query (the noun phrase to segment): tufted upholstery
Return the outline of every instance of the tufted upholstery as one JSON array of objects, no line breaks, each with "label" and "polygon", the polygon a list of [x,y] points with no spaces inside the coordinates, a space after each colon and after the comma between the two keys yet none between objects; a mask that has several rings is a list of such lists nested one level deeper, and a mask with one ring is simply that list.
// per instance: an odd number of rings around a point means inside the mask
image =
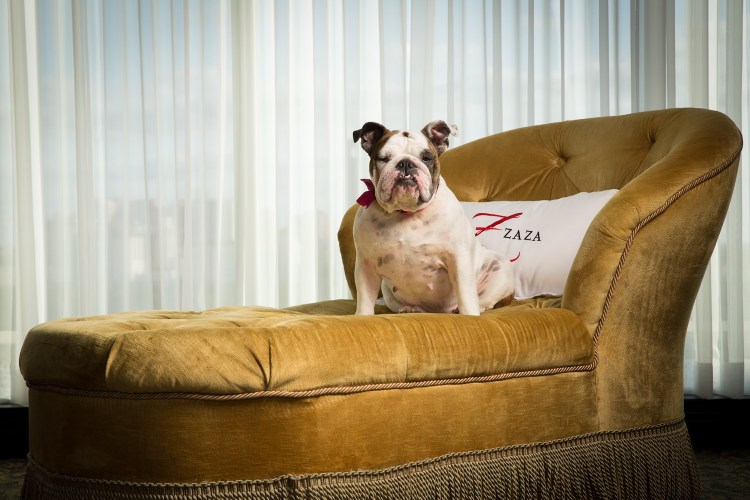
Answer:
[{"label": "tufted upholstery", "polygon": [[[690,310],[730,201],[742,143],[738,130],[725,115],[707,110],[679,109],[543,125],[502,133],[458,147],[442,156],[443,176],[459,198],[469,201],[500,199],[547,199],[607,188],[621,189],[592,222],[576,258],[563,296],[528,299],[475,317],[429,314],[353,317],[353,300],[329,301],[286,308],[228,307],[199,312],[149,311],[51,321],[30,331],[21,354],[21,368],[30,389],[31,453],[24,498],[124,498],[339,497],[357,498],[634,497],[697,496],[697,473],[682,415],[682,351]],[[355,206],[343,218],[338,240],[351,289],[354,249],[350,233]]]},{"label": "tufted upholstery", "polygon": [[[24,360],[24,369],[33,374],[37,385],[53,384],[81,389],[133,393],[174,391],[179,393],[232,394],[267,392],[296,393],[338,388],[338,392],[352,392],[358,387],[376,384],[419,383],[531,371],[571,365],[589,365],[593,359],[593,348],[589,334],[572,312],[556,307],[538,307],[521,314],[494,314],[478,320],[455,316],[427,315],[416,322],[397,325],[388,317],[365,321],[350,314],[336,317],[312,315],[289,309],[275,310],[253,307],[229,307],[200,312],[148,312],[115,314],[80,321],[58,320],[36,328],[27,348],[46,350],[45,355]],[[533,339],[539,354],[520,358],[509,356],[510,349],[504,339],[491,332],[513,330],[515,337]],[[207,369],[202,364],[216,356],[217,347],[221,349],[220,362]],[[330,330],[315,337],[309,333]],[[106,361],[105,367],[90,360]],[[329,310],[337,306],[334,302],[328,302]],[[247,353],[252,353],[252,363],[247,358]],[[472,358],[472,364],[460,362]]]}]

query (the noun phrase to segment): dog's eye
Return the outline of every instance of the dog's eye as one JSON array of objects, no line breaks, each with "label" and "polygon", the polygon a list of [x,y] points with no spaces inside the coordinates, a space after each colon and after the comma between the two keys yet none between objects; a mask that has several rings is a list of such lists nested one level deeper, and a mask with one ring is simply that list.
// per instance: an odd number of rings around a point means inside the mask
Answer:
[{"label": "dog's eye", "polygon": [[423,154],[421,158],[424,163],[429,163],[433,161],[433,156],[429,154]]},{"label": "dog's eye", "polygon": [[378,156],[377,159],[378,162],[382,162],[385,163],[389,161],[390,159],[390,157],[388,156]]}]

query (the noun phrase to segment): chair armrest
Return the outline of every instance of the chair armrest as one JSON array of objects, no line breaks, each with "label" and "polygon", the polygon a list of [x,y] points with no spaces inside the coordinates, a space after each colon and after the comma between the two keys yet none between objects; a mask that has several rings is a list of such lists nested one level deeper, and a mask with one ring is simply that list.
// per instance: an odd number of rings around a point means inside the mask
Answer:
[{"label": "chair armrest", "polygon": [[[633,247],[649,249],[650,258],[659,259],[660,265],[678,268],[687,273],[696,293],[719,234],[732,194],[742,143],[740,132],[727,116],[713,111],[688,109],[683,111],[689,116],[671,116],[669,120],[651,121],[645,127],[654,144],[639,168],[643,171],[620,189],[595,218],[585,236],[571,270],[561,306],[577,311],[592,329],[601,321],[607,298],[614,294],[624,266]],[[651,265],[638,270],[640,275],[648,274],[649,295],[670,291],[661,283],[651,283],[655,269]],[[643,229],[658,218],[665,227],[659,232]],[[685,202],[689,199],[697,199],[692,205]],[[687,241],[698,240],[687,248]]]},{"label": "chair armrest", "polygon": [[679,418],[682,413],[682,361],[686,328],[694,301],[722,226],[731,198],[742,146],[741,135],[729,118],[717,112],[690,109],[643,123],[654,145],[639,168],[640,173],[624,186],[595,218],[585,236],[571,270],[561,306],[576,312],[592,333],[597,351],[600,398],[609,400],[602,418],[615,427],[641,422],[654,422],[667,417]]}]

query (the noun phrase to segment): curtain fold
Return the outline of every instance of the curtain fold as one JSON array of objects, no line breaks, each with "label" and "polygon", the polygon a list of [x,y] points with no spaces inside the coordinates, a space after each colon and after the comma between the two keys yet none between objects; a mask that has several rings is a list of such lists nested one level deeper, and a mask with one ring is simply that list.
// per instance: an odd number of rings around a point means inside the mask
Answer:
[{"label": "curtain fold", "polygon": [[[137,0],[0,0],[0,398],[25,403],[26,390],[17,368],[18,351],[28,328],[49,319],[137,309],[198,309],[237,304],[280,306],[348,296],[335,238],[340,218],[360,192],[363,160],[350,132],[369,120],[398,127],[419,128],[436,117],[460,125],[455,145],[504,130],[541,123],[678,106],[708,107],[727,113],[748,137],[748,82],[750,78],[749,0],[692,1],[656,0],[381,0],[373,3],[344,0]],[[750,156],[744,155],[731,208],[691,316],[685,348],[685,389],[688,394],[739,398],[750,392]]]}]

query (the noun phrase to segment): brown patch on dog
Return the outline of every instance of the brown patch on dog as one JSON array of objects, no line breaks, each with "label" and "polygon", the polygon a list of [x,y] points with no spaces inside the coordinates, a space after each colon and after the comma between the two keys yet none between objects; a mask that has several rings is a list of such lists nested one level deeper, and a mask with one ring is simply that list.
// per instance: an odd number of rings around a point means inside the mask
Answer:
[{"label": "brown patch on dog", "polygon": [[372,148],[369,153],[370,157],[370,161],[369,168],[370,177],[373,178],[376,171],[377,161],[378,156],[379,152],[391,137],[399,133],[397,131],[386,130],[377,142]]}]

